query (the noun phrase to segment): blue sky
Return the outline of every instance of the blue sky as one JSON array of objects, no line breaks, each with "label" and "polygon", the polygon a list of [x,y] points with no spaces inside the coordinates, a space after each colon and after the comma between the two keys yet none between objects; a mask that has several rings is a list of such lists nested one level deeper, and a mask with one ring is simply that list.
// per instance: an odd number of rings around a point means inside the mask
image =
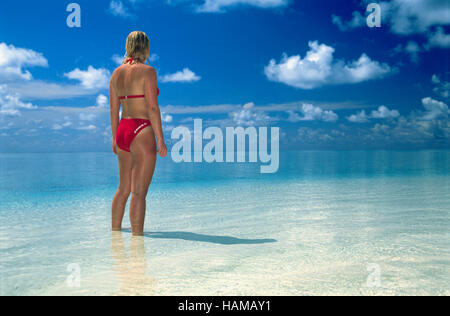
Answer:
[{"label": "blue sky", "polygon": [[450,135],[449,110],[449,88],[450,8],[445,0],[397,0],[376,2],[381,6],[381,28],[369,28],[366,22],[366,6],[372,1],[360,0],[337,1],[333,0],[302,1],[298,0],[181,0],[177,1],[117,0],[79,1],[81,12],[81,28],[69,28],[66,23],[68,1],[22,1],[20,11],[14,1],[0,1],[0,132],[2,152],[71,151],[109,151],[111,147],[108,96],[109,77],[117,65],[116,60],[123,55],[126,36],[133,30],[143,30],[150,36],[151,64],[157,69],[161,93],[159,99],[163,117],[166,139],[170,146],[170,131],[179,124],[191,127],[193,118],[203,118],[205,126],[277,126],[281,128],[281,149],[393,149],[448,148]]}]

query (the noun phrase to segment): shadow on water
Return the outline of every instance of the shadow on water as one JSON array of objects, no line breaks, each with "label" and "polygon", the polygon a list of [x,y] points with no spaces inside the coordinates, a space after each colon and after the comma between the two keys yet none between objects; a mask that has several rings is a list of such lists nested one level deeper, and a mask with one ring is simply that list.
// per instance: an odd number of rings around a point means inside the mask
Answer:
[{"label": "shadow on water", "polygon": [[[150,238],[173,239],[180,239],[190,241],[206,242],[220,244],[224,245],[243,244],[258,244],[278,242],[274,239],[245,239],[234,237],[229,236],[225,236],[207,235],[189,232],[175,231],[168,231],[166,232],[148,232],[144,233],[144,236]],[[124,229],[123,232],[131,232],[131,229]]]}]

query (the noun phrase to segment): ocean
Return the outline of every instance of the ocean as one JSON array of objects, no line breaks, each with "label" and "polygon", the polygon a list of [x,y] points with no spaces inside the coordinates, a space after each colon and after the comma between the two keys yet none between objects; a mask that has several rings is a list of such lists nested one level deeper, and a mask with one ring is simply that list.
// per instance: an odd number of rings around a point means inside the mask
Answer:
[{"label": "ocean", "polygon": [[422,151],[316,151],[280,152],[280,167],[276,174],[261,174],[259,163],[173,163],[170,158],[158,159],[155,175],[147,197],[147,212],[144,237],[131,237],[127,202],[123,233],[110,233],[110,207],[118,182],[117,157],[112,153],[0,153],[0,295],[450,295],[450,151],[441,150]]}]

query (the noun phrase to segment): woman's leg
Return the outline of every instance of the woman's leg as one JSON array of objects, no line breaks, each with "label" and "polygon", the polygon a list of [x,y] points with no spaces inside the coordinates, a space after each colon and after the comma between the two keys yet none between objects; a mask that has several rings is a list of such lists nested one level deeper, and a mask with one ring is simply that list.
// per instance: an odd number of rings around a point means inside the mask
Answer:
[{"label": "woman's leg", "polygon": [[154,173],[156,161],[156,146],[155,137],[151,125],[141,130],[130,145],[130,149],[133,154],[134,159],[134,163],[132,171],[132,176],[130,208],[130,220],[132,228],[132,234],[136,236],[144,235],[143,234],[146,206],[146,196]]},{"label": "woman's leg", "polygon": [[120,231],[122,226],[122,220],[124,215],[125,209],[126,204],[131,191],[132,167],[133,161],[131,153],[120,149],[117,145],[117,151],[119,166],[119,187],[115,194],[112,204],[112,231]]}]

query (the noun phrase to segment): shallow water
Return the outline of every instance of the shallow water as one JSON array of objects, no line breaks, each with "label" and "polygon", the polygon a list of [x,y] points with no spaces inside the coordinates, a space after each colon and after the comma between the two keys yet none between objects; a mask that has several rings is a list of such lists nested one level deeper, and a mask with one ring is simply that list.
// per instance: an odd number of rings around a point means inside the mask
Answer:
[{"label": "shallow water", "polygon": [[125,232],[113,234],[109,231],[111,201],[118,183],[116,156],[106,153],[0,154],[0,235],[1,295],[83,295],[126,294],[169,295],[319,295],[335,294],[352,295],[449,295],[450,273],[450,198],[450,151],[350,151],[346,152],[282,152],[279,173],[260,175],[258,164],[176,164],[167,159],[158,161],[157,170],[147,200],[146,233],[144,237],[131,237],[128,217],[124,222]]}]

